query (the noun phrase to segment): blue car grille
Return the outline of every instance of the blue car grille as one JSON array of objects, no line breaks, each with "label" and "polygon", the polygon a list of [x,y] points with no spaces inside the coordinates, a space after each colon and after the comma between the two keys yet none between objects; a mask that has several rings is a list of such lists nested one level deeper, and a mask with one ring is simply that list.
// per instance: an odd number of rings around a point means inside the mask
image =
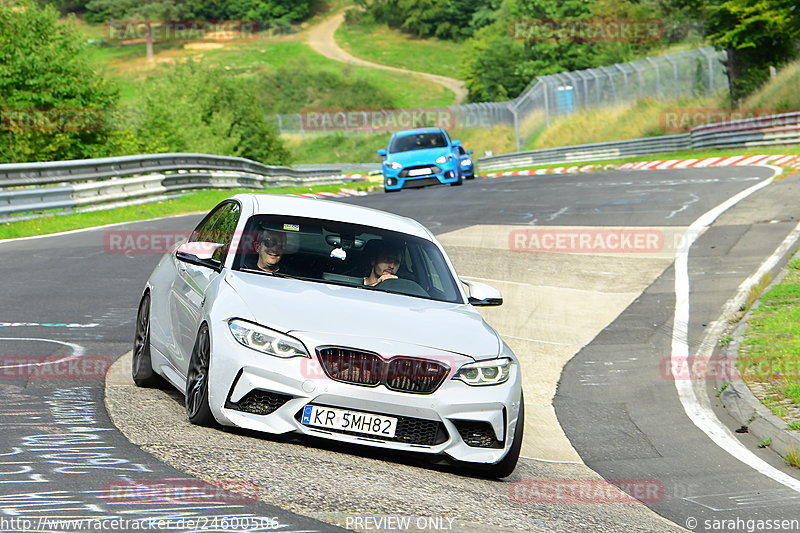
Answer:
[{"label": "blue car grille", "polygon": [[373,353],[338,347],[326,347],[317,349],[318,358],[325,373],[331,379],[352,384],[372,387],[382,384],[392,390],[409,393],[424,394],[434,393],[449,375],[450,367],[438,361],[404,356],[392,358],[388,361]]}]

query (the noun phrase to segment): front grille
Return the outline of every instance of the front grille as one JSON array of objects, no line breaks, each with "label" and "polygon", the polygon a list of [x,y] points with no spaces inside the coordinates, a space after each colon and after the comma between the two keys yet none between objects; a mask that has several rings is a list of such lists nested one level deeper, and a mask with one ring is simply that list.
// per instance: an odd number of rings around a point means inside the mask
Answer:
[{"label": "front grille", "polygon": [[[397,418],[397,423],[395,436],[390,438],[345,430],[329,428],[324,428],[325,431],[383,441],[428,446],[434,446],[445,442],[448,436],[444,425],[439,421],[375,413],[370,413]],[[302,417],[302,409],[294,416],[299,422]]]},{"label": "front grille", "polygon": [[496,439],[494,430],[490,423],[482,421],[453,421],[463,441],[470,447],[485,448],[503,448],[503,443]]},{"label": "front grille", "polygon": [[449,367],[436,361],[405,357],[394,357],[388,363],[387,373],[385,384],[389,389],[400,391],[425,394],[435,391],[447,377],[449,373]]},{"label": "front grille", "polygon": [[404,185],[404,188],[419,188],[434,185],[439,185],[442,183],[435,177],[426,177],[422,178],[412,178],[407,180]]},{"label": "front grille", "polygon": [[267,415],[272,413],[281,407],[294,397],[288,395],[261,390],[256,389],[249,392],[241,399],[237,402],[226,402],[226,408],[259,415]]},{"label": "front grille", "polygon": [[[412,178],[421,177],[425,177],[429,176],[433,174],[438,174],[442,172],[441,168],[435,165],[419,165],[405,168],[398,173],[398,177],[404,178],[407,177],[414,177]],[[419,176],[409,176],[409,171],[413,169],[429,169],[430,173]]]},{"label": "front grille", "polygon": [[376,354],[339,348],[325,348],[318,350],[318,356],[323,369],[328,377],[335,380],[359,385],[372,386],[377,386],[382,380],[384,362],[382,358]]},{"label": "front grille", "polygon": [[450,368],[446,365],[437,361],[404,356],[394,357],[387,361],[374,353],[339,347],[327,347],[316,350],[322,367],[327,376],[334,380],[352,384],[373,387],[382,383],[388,388],[395,391],[419,394],[431,394],[442,384],[449,374]]}]

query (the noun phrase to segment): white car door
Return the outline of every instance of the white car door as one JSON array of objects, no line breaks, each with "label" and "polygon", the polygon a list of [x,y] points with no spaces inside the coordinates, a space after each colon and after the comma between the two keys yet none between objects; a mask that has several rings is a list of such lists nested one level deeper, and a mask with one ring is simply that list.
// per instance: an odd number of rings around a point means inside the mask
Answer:
[{"label": "white car door", "polygon": [[199,224],[188,242],[211,242],[221,244],[214,254],[208,266],[189,263],[173,257],[176,262],[176,275],[170,290],[170,316],[173,327],[172,332],[174,345],[176,349],[172,355],[171,364],[185,377],[199,327],[208,287],[221,273],[223,263],[232,240],[241,211],[239,204],[234,201],[227,201],[216,208]]}]

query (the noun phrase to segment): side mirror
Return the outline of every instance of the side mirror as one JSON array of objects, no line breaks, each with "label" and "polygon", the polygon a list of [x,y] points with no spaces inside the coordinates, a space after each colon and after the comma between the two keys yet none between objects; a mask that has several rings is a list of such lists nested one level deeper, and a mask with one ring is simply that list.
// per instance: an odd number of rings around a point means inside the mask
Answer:
[{"label": "side mirror", "polygon": [[383,156],[381,157],[385,157],[387,156],[387,152],[385,149],[381,149],[377,151],[378,155]]},{"label": "side mirror", "polygon": [[457,140],[453,140],[451,143],[453,147],[456,147],[461,146],[461,141]]},{"label": "side mirror", "polygon": [[503,298],[501,292],[493,287],[486,284],[474,281],[469,281],[461,280],[464,285],[466,285],[469,291],[469,303],[474,306],[498,306],[503,304]]},{"label": "side mirror", "polygon": [[212,259],[216,250],[224,246],[224,244],[209,242],[188,242],[180,245],[176,251],[176,258],[181,261],[196,265],[217,269],[221,266],[219,262]]},{"label": "side mirror", "polygon": [[469,154],[473,154],[473,150],[467,150],[467,152],[465,153]]}]

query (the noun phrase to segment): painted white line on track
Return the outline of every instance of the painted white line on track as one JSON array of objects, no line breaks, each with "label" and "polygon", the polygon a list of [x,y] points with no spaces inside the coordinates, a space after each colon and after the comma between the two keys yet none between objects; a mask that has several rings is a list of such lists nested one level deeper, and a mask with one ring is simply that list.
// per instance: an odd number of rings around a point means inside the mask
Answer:
[{"label": "painted white line on track", "polygon": [[559,346],[574,347],[579,347],[581,348],[585,346],[585,344],[561,343],[562,342],[548,341],[524,337],[512,336],[514,335],[501,334],[501,337],[527,341],[536,343],[540,343]]},{"label": "painted white line on track", "polygon": [[[70,356],[68,356],[61,360],[57,361],[49,361],[45,364],[53,364],[64,360],[69,360],[77,356],[81,356],[85,354],[85,350],[83,346],[68,342],[51,339],[39,338],[15,337],[0,337],[0,341],[33,341],[54,343],[70,347],[74,353]],[[32,366],[29,364],[22,365],[7,367],[0,367],[1,368],[15,368],[19,366]],[[34,367],[42,363],[33,363]]]},{"label": "painted white line on track", "polygon": [[[773,176],[739,193],[707,212],[692,223],[685,233],[675,258],[675,290],[676,300],[674,316],[671,356],[672,368],[685,367],[689,355],[688,334],[690,311],[690,284],[688,268],[689,251],[692,244],[704,229],[725,211],[750,195],[767,186],[783,171],[779,168],[771,167],[774,172]],[[688,418],[716,444],[736,459],[764,475],[800,493],[800,481],[770,465],[747,449],[715,415],[712,411],[709,398],[702,389],[705,381],[694,379],[685,380],[675,379],[674,383],[680,399]],[[697,355],[702,355],[703,350],[709,351],[713,349],[713,340],[709,336],[719,334],[711,327]],[[763,263],[762,268],[770,262],[773,266],[786,249],[786,240],[775,253]],[[716,324],[721,329],[725,320],[719,320]],[[747,281],[761,279],[753,275]],[[744,289],[740,286],[738,296],[742,294]]]},{"label": "painted white line on track", "polygon": [[520,455],[520,459],[530,460],[539,462],[555,464],[565,464],[584,465],[584,462],[574,461],[563,461],[543,459],[533,457],[521,456]]},{"label": "painted white line on track", "polygon": [[[533,284],[524,282],[518,282],[471,276],[460,276],[461,278],[469,280],[484,281],[492,283],[524,286],[548,289],[555,289],[572,292],[592,294],[614,294],[609,292],[587,289],[578,289],[570,287],[553,286],[537,284]],[[599,272],[605,274],[606,272]]]}]

